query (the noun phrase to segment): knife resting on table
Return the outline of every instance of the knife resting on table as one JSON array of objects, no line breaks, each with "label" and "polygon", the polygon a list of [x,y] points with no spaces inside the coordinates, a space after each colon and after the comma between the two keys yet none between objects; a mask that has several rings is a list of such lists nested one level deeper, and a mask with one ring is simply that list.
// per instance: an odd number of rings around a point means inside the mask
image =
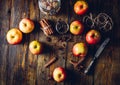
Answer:
[{"label": "knife resting on table", "polygon": [[107,38],[107,40],[106,38],[97,50],[94,56],[94,57],[88,66],[85,70],[84,73],[87,74],[95,61],[100,55],[104,49],[106,45],[107,45],[110,40],[110,38]]}]

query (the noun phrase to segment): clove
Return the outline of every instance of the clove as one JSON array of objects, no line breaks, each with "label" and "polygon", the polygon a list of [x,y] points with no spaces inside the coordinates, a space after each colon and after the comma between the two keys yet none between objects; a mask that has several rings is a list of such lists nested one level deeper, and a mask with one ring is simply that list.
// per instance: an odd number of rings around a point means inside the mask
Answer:
[{"label": "clove", "polygon": [[54,57],[48,61],[44,66],[46,68],[52,64],[57,60],[57,57]]}]

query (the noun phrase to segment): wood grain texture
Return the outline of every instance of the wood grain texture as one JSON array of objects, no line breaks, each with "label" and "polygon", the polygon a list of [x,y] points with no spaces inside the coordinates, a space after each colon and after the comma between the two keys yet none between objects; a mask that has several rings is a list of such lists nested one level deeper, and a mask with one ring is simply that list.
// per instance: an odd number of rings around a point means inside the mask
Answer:
[{"label": "wood grain texture", "polygon": [[[38,4],[38,0],[0,0],[0,85],[119,85],[120,81],[120,72],[119,68],[120,68],[120,35],[119,30],[120,32],[119,26],[120,28],[120,2],[119,0],[113,1],[115,0],[85,0],[87,1],[89,5],[89,9],[87,13],[84,15],[88,15],[89,13],[93,13],[95,16],[100,13],[107,13],[112,18],[114,23],[113,30],[110,32],[104,33],[100,33],[102,34],[102,38],[101,43],[106,37],[110,36],[111,40],[109,44],[102,53],[92,69],[90,74],[86,75],[82,73],[84,71],[79,71],[73,67],[74,66],[69,63],[70,60],[79,61],[80,58],[77,58],[73,56],[72,52],[72,48],[75,43],[80,42],[86,42],[85,39],[85,33],[91,28],[85,28],[85,29],[82,35],[76,36],[72,35],[69,31],[67,34],[63,35],[58,34],[55,29],[55,25],[56,23],[59,19],[63,20],[69,24],[74,20],[78,20],[82,21],[83,16],[76,15],[73,10],[74,3],[78,0],[62,0],[62,4],[61,9],[57,15],[51,16],[43,14],[39,9]],[[6,38],[7,31],[13,28],[14,27],[18,28],[19,23],[22,18],[29,18],[33,20],[35,25],[35,28],[33,32],[29,34],[23,34],[23,39],[21,43],[17,45],[11,45],[7,43]],[[58,83],[48,77],[52,77],[53,70],[59,66],[64,67],[67,73],[67,78],[64,82]],[[38,40],[39,42],[43,43],[45,49],[43,53],[44,54],[37,55],[33,55],[29,50],[29,43],[34,40]],[[44,35],[43,31],[40,28],[39,21],[44,18],[48,19],[50,23],[54,30],[55,34],[48,37]],[[89,49],[88,55],[87,55],[85,60],[82,65],[86,68],[91,60],[96,50],[100,45],[100,43],[94,46],[88,45]],[[58,60],[47,68],[44,68],[44,66],[52,57],[56,57],[59,59]],[[66,41],[65,37],[70,38],[70,40]]]},{"label": "wood grain texture", "polygon": [[8,47],[5,36],[6,36],[7,30],[8,30],[10,25],[9,21],[10,17],[10,6],[11,8],[9,0],[5,0],[7,1],[0,1],[1,5],[0,3],[0,49],[1,47],[0,52],[0,85],[5,85],[8,83],[6,82],[7,78],[5,77],[9,76],[7,74],[8,62],[7,64],[8,59],[7,58],[8,54],[9,50],[8,52]]}]

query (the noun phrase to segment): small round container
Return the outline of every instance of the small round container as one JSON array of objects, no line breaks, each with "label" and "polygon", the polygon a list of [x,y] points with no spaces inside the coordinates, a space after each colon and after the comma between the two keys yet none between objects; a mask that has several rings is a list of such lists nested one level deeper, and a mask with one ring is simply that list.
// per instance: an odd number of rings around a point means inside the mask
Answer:
[{"label": "small round container", "polygon": [[69,25],[64,21],[59,20],[58,22],[57,20],[56,26],[56,30],[59,34],[63,34],[67,33],[69,29]]},{"label": "small round container", "polygon": [[54,14],[58,13],[59,9],[60,11],[61,4],[61,0],[38,0],[38,4],[40,9],[44,14],[51,15],[56,15]]}]

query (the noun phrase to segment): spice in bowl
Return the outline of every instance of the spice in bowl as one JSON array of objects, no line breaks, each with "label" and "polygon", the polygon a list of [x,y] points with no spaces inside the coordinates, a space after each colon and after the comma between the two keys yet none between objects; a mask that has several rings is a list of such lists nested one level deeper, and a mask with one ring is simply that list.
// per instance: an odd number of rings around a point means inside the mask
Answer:
[{"label": "spice in bowl", "polygon": [[56,27],[56,31],[60,34],[64,34],[68,32],[69,28],[69,26],[65,21],[59,20],[58,22],[57,20]]},{"label": "spice in bowl", "polygon": [[61,0],[38,0],[38,4],[40,9],[44,14],[53,15],[57,13],[60,9],[61,4]]}]

